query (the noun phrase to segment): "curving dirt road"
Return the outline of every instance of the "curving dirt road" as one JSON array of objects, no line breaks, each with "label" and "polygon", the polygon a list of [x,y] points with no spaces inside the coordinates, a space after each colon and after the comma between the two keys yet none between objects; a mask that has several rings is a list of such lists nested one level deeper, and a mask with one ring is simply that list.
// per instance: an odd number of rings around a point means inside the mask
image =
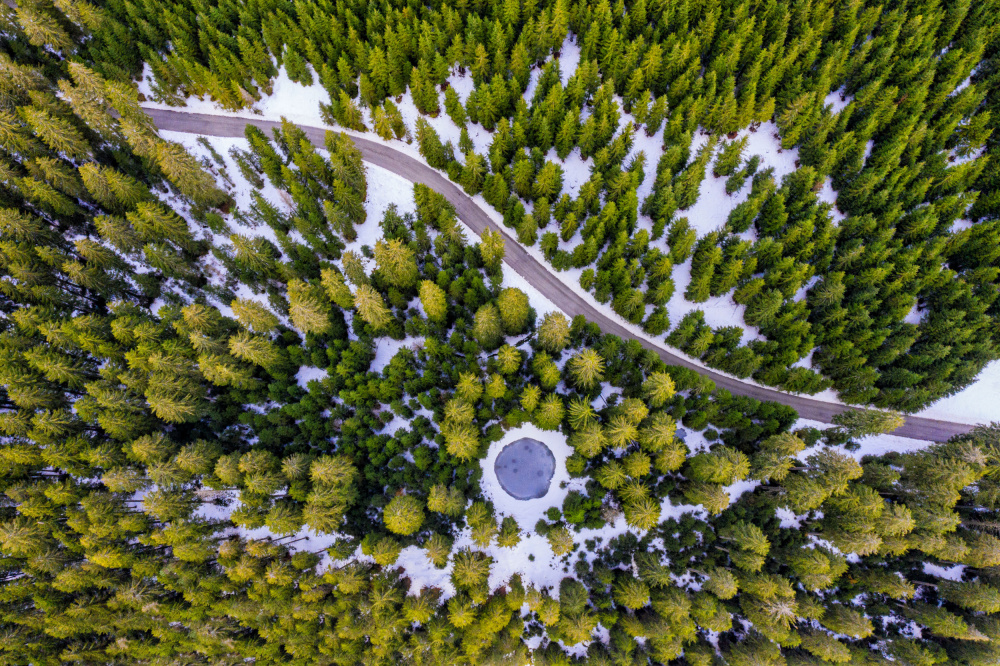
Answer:
[{"label": "curving dirt road", "polygon": [[[454,206],[460,219],[479,235],[488,228],[502,232],[507,240],[505,262],[569,316],[582,315],[599,325],[603,331],[627,339],[636,339],[646,348],[655,352],[668,364],[690,368],[712,379],[718,386],[736,394],[792,406],[803,418],[831,424],[833,416],[849,407],[758,386],[695,364],[685,357],[635,335],[623,325],[608,316],[557,278],[550,269],[532,256],[503,228],[499,226],[460,188],[439,173],[422,162],[380,142],[352,136],[365,161],[375,164],[413,182],[425,184],[444,195]],[[281,126],[278,122],[186,112],[174,110],[145,109],[158,128],[164,130],[212,136],[243,137],[245,127],[250,123],[265,130]],[[973,429],[970,425],[907,415],[904,425],[892,434],[923,440],[942,441]],[[318,127],[300,126],[313,143],[322,148],[326,130]]]}]

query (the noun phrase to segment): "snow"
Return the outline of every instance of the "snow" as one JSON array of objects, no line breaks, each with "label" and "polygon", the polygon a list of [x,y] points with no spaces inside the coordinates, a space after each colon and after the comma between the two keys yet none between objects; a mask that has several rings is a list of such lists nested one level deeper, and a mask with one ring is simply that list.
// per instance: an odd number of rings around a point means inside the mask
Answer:
[{"label": "snow", "polygon": [[760,481],[750,480],[746,480],[737,482],[725,487],[726,492],[730,498],[730,506],[737,502],[743,494],[748,492],[752,493],[760,484]]},{"label": "snow", "polygon": [[328,93],[318,81],[318,76],[313,72],[314,83],[309,87],[290,80],[284,67],[280,68],[277,75],[272,81],[272,95],[264,96],[250,108],[235,112],[225,110],[221,108],[207,96],[203,99],[192,97],[187,98],[183,107],[173,106],[156,100],[156,96],[152,91],[152,69],[145,63],[142,79],[138,82],[138,89],[147,99],[142,105],[148,108],[173,109],[182,108],[187,111],[215,115],[226,115],[252,118],[259,117],[276,120],[283,116],[299,124],[326,127],[320,115],[320,102],[329,104],[330,100]]},{"label": "snow", "polygon": [[560,65],[561,82],[564,87],[576,71],[579,65],[580,59],[580,48],[574,39],[572,34],[569,34],[560,48],[559,67]]},{"label": "snow", "polygon": [[395,340],[386,337],[382,337],[378,339],[375,358],[368,369],[373,372],[382,372],[396,354],[404,347],[411,349],[415,351],[423,346],[424,337],[408,337],[401,340]]},{"label": "snow", "polygon": [[563,171],[563,182],[562,193],[566,194],[575,199],[579,197],[581,187],[590,179],[593,162],[592,158],[582,159],[580,148],[575,147],[563,161],[559,159],[555,149],[551,149],[547,155],[547,160],[560,164]]},{"label": "snow", "polygon": [[702,505],[680,504],[673,504],[669,498],[665,498],[661,505],[661,510],[660,521],[661,523],[671,518],[678,521],[685,515],[690,513],[702,518],[707,518],[707,512]]},{"label": "snow", "polygon": [[328,376],[326,369],[309,366],[301,366],[296,374],[296,380],[299,386],[304,389],[308,389],[308,383],[311,381],[319,381]]},{"label": "snow", "polygon": [[398,214],[417,213],[412,182],[379,166],[365,162],[368,199],[365,205],[367,216],[364,223],[355,227],[357,238],[345,247],[349,250],[353,250],[359,254],[362,246],[374,247],[375,243],[383,237],[381,222],[390,205],[396,205]]},{"label": "snow", "polygon": [[906,323],[910,323],[915,325],[919,325],[923,318],[922,313],[918,310],[916,302],[904,318],[903,321]]},{"label": "snow", "polygon": [[924,561],[923,566],[924,573],[935,576],[939,578],[954,581],[961,581],[966,565],[959,564],[949,567],[945,567]]},{"label": "snow", "polygon": [[743,317],[746,307],[735,302],[729,294],[710,298],[703,302],[693,302],[686,299],[684,294],[691,280],[691,269],[692,259],[688,259],[685,263],[675,267],[673,271],[675,290],[667,304],[667,309],[670,314],[671,328],[675,328],[688,313],[700,310],[704,315],[705,322],[712,328],[735,326],[744,329],[743,345],[752,340],[766,340],[764,336],[759,333],[759,329],[745,323]]},{"label": "snow", "polygon": [[410,580],[410,592],[417,592],[426,588],[437,588],[442,590],[444,597],[449,598],[454,595],[455,591],[450,579],[451,567],[450,562],[447,568],[441,569],[436,568],[428,558],[425,550],[417,546],[409,546],[401,550],[394,566],[404,569],[405,574]]},{"label": "snow", "polygon": [[776,516],[780,519],[780,528],[796,529],[796,530],[801,528],[801,523],[805,516],[799,516],[787,508],[781,507],[776,508]]},{"label": "snow", "polygon": [[853,96],[846,96],[844,93],[843,88],[841,88],[831,92],[824,98],[824,105],[830,106],[833,114],[837,114],[847,107],[853,100]]},{"label": "snow", "polygon": [[825,178],[821,189],[817,194],[818,199],[822,202],[827,203],[831,205],[830,216],[836,226],[847,217],[841,212],[837,206],[837,194],[832,185],[832,180],[829,178]]},{"label": "snow", "polygon": [[976,382],[956,394],[942,399],[916,414],[922,417],[938,419],[969,424],[983,424],[1000,421],[1000,406],[997,399],[1000,394],[1000,361],[991,361],[983,370],[978,377]]},{"label": "snow", "polygon": [[[866,455],[879,456],[892,452],[907,453],[918,451],[933,445],[933,441],[914,439],[891,434],[882,434],[853,439],[859,446],[856,450],[852,451],[842,448],[836,450],[860,461]],[[791,431],[807,428],[815,428],[823,431],[832,427],[828,424],[807,419],[800,418],[793,424]],[[822,442],[799,453],[798,458],[802,460],[824,448]]]}]

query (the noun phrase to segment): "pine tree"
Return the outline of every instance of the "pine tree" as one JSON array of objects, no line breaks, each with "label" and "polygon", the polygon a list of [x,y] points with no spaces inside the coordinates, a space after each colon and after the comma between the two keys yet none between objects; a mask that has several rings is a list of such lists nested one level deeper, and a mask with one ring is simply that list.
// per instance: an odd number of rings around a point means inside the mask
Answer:
[{"label": "pine tree", "polygon": [[495,304],[489,303],[477,309],[474,321],[473,334],[477,342],[485,349],[494,349],[499,346],[503,335],[503,326],[499,311]]},{"label": "pine tree", "polygon": [[301,280],[293,280],[288,283],[289,315],[293,324],[297,328],[305,333],[323,334],[331,329],[330,312],[328,301],[320,288],[306,283]]},{"label": "pine tree", "polygon": [[419,295],[423,309],[429,320],[441,323],[445,321],[447,317],[447,298],[444,290],[434,283],[425,279],[420,285]]},{"label": "pine tree", "polygon": [[506,516],[502,521],[497,541],[500,547],[511,548],[515,547],[520,543],[521,539],[520,529],[515,519],[510,516]]},{"label": "pine tree", "polygon": [[897,412],[883,412],[876,410],[850,409],[835,415],[833,419],[834,423],[840,426],[849,437],[863,437],[872,435],[889,433],[902,426],[905,421],[903,415]]},{"label": "pine tree", "polygon": [[676,423],[667,413],[657,412],[652,415],[647,425],[638,430],[638,440],[643,449],[652,452],[659,452],[670,448],[675,441]]},{"label": "pine tree", "polygon": [[543,349],[552,353],[557,353],[565,349],[569,341],[569,322],[565,316],[558,312],[550,312],[544,316],[542,322],[538,328],[538,342]]},{"label": "pine tree", "polygon": [[479,448],[479,435],[477,430],[473,426],[467,425],[447,425],[441,430],[446,440],[446,446],[448,453],[462,460],[469,460],[476,456]]},{"label": "pine tree", "polygon": [[465,499],[461,491],[456,488],[447,488],[442,484],[437,484],[431,487],[428,500],[428,509],[451,516],[457,516],[462,514],[465,508]]},{"label": "pine tree", "polygon": [[572,534],[565,525],[559,524],[549,529],[546,535],[545,535],[554,555],[558,557],[571,552],[574,546]]},{"label": "pine tree", "polygon": [[664,372],[654,372],[649,374],[643,384],[643,391],[651,407],[661,407],[670,399],[675,395],[675,384],[671,376]]},{"label": "pine tree", "polygon": [[441,569],[445,567],[451,552],[451,543],[448,538],[440,534],[433,534],[424,544],[423,548],[426,552],[428,558],[436,568]]},{"label": "pine tree", "polygon": [[826,610],[820,619],[821,624],[834,632],[856,638],[866,638],[872,634],[874,630],[871,621],[862,614],[841,604],[832,604],[827,606]]},{"label": "pine tree", "polygon": [[443,169],[447,166],[447,162],[445,148],[435,130],[422,118],[418,118],[416,123],[417,139],[421,154],[432,168]]},{"label": "pine tree", "polygon": [[533,416],[533,419],[536,425],[544,430],[557,430],[563,419],[565,411],[562,400],[558,395],[550,394],[541,401]]},{"label": "pine tree", "polygon": [[364,284],[357,287],[354,298],[355,307],[362,320],[377,330],[384,329],[392,320],[392,315],[380,294],[370,285]]},{"label": "pine tree", "polygon": [[497,305],[506,335],[515,335],[523,332],[527,326],[530,313],[530,305],[527,295],[517,288],[510,287],[502,290],[497,299]]},{"label": "pine tree", "polygon": [[727,508],[730,502],[729,496],[721,485],[709,483],[691,483],[684,487],[684,495],[687,500],[693,504],[701,505],[712,515],[717,515]]},{"label": "pine tree", "polygon": [[521,368],[521,353],[515,348],[509,345],[505,344],[498,350],[497,357],[498,369],[502,375],[513,375]]},{"label": "pine tree", "polygon": [[419,270],[412,250],[397,239],[379,240],[376,244],[374,253],[377,266],[381,274],[387,279],[389,283],[401,289],[408,289],[416,284]]},{"label": "pine tree", "polygon": [[584,429],[597,422],[597,415],[592,405],[588,401],[579,398],[575,398],[570,401],[567,411],[568,415],[568,421],[571,427],[576,431]]},{"label": "pine tree", "polygon": [[334,269],[323,269],[321,272],[321,282],[329,298],[339,307],[346,309],[350,309],[355,307],[354,297],[340,272]]},{"label": "pine tree", "polygon": [[228,342],[230,353],[237,358],[267,369],[275,368],[281,361],[281,353],[277,345],[265,338],[254,335],[246,331],[242,331],[231,337]]},{"label": "pine tree", "polygon": [[211,176],[206,173],[189,153],[179,144],[162,141],[156,145],[156,161],[167,177],[184,195],[190,198],[197,204],[212,207],[221,205],[229,198],[217,188]]},{"label": "pine tree", "polygon": [[522,391],[519,402],[522,408],[526,412],[530,414],[534,412],[540,399],[541,391],[538,386],[530,385],[526,385]]},{"label": "pine tree", "polygon": [[397,534],[408,536],[419,530],[424,520],[424,513],[422,503],[412,495],[396,495],[385,507],[383,518],[386,528]]},{"label": "pine tree", "polygon": [[603,380],[604,362],[600,355],[592,349],[585,348],[570,358],[567,364],[568,371],[575,384],[585,389],[591,389]]},{"label": "pine tree", "polygon": [[639,609],[649,604],[650,600],[650,592],[647,584],[630,576],[622,576],[614,584],[612,593],[615,603],[634,611]]},{"label": "pine tree", "polygon": [[648,530],[652,529],[659,523],[660,515],[660,504],[654,498],[639,498],[632,502],[625,504],[624,508],[625,518],[628,525],[638,530]]},{"label": "pine tree", "polygon": [[573,433],[570,438],[570,443],[577,452],[587,458],[591,458],[595,456],[607,446],[607,440],[600,425],[593,423]]},{"label": "pine tree", "polygon": [[495,273],[499,271],[505,255],[504,242],[503,236],[499,231],[488,229],[483,232],[481,237],[480,250],[484,263],[488,271]]}]

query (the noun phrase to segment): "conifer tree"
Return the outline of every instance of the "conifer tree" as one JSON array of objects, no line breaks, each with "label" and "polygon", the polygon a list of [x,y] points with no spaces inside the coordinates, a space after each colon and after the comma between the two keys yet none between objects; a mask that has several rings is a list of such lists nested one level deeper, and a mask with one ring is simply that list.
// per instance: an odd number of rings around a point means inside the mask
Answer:
[{"label": "conifer tree", "polygon": [[538,328],[538,341],[541,347],[545,350],[552,353],[557,353],[565,349],[569,341],[569,322],[565,316],[558,312],[550,312],[544,316],[541,323]]},{"label": "conifer tree", "polygon": [[354,296],[354,304],[359,316],[376,330],[382,329],[392,321],[392,316],[381,295],[370,285],[364,284],[358,286]]},{"label": "conifer tree", "polygon": [[486,349],[493,349],[499,346],[503,333],[503,326],[499,310],[494,304],[488,303],[477,310],[474,321],[473,334],[477,342]]},{"label": "conifer tree", "polygon": [[590,389],[597,385],[603,379],[604,361],[598,353],[592,349],[586,348],[570,358],[567,364],[568,371],[575,384],[585,389]]},{"label": "conifer tree", "polygon": [[437,322],[444,322],[447,317],[447,299],[444,290],[434,283],[425,279],[420,285],[419,295],[423,309],[429,320]]},{"label": "conifer tree", "polygon": [[497,305],[506,335],[513,335],[522,333],[527,326],[530,312],[530,306],[527,295],[522,291],[516,288],[510,287],[502,290],[497,299]]},{"label": "conifer tree", "polygon": [[643,391],[651,407],[662,407],[675,393],[675,384],[672,378],[666,372],[654,372],[649,374],[643,384]]},{"label": "conifer tree", "polygon": [[424,520],[424,512],[421,502],[412,495],[396,495],[385,508],[383,518],[387,529],[397,534],[408,536],[419,530]]},{"label": "conifer tree", "polygon": [[289,315],[293,324],[305,333],[323,334],[331,329],[329,304],[321,289],[300,280],[293,280],[288,283]]},{"label": "conifer tree", "polygon": [[489,271],[494,273],[500,270],[505,255],[503,235],[498,231],[488,229],[483,232],[481,237],[480,250],[484,263]]},{"label": "conifer tree", "polygon": [[377,266],[381,274],[387,279],[389,283],[401,289],[407,289],[413,287],[416,283],[419,271],[413,251],[396,238],[387,240],[380,240],[376,243],[374,253]]}]

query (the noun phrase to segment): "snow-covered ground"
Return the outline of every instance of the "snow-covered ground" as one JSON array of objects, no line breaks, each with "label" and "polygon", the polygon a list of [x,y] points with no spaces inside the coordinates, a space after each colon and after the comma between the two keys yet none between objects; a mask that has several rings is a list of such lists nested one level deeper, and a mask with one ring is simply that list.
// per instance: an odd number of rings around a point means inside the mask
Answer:
[{"label": "snow-covered ground", "polygon": [[940,400],[917,414],[923,417],[974,424],[983,424],[1000,421],[1000,361],[993,361],[987,365],[978,377],[976,382],[958,393]]},{"label": "snow-covered ground", "polygon": [[[907,453],[918,451],[933,445],[933,441],[915,439],[894,435],[890,433],[858,438],[854,440],[860,447],[852,452],[842,448],[838,450],[859,460],[867,455],[879,456],[891,452]],[[805,428],[814,428],[825,431],[833,426],[817,421],[799,418],[790,429],[794,431]],[[820,444],[805,450],[798,457],[803,460],[816,451],[824,447]]]}]

